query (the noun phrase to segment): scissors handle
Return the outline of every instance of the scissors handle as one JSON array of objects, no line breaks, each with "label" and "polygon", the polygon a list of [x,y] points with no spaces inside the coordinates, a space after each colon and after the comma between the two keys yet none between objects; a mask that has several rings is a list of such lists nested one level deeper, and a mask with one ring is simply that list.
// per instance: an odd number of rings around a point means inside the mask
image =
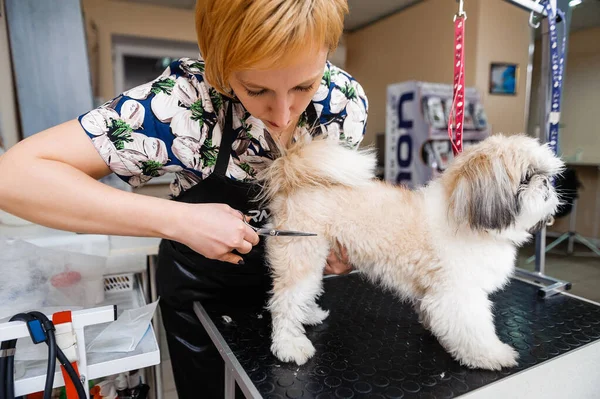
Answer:
[{"label": "scissors handle", "polygon": [[245,214],[243,212],[239,211],[238,212],[242,215],[242,219],[244,223],[256,232],[258,233],[260,229],[256,227],[251,225],[248,221]]}]

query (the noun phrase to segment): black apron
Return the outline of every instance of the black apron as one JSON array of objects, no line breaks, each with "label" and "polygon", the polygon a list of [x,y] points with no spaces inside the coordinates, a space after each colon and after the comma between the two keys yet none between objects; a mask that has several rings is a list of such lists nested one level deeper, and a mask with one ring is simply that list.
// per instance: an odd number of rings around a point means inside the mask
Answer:
[{"label": "black apron", "polygon": [[[205,303],[214,302],[232,304],[257,301],[265,303],[271,286],[269,271],[264,261],[264,238],[261,242],[248,254],[241,254],[245,264],[240,265],[209,259],[197,253],[183,244],[169,240],[162,240],[159,249],[156,281],[162,318],[166,333],[176,387],[179,399],[222,398],[224,393],[224,362],[192,309],[194,301]],[[257,203],[253,201],[259,190],[258,184],[238,182],[230,179],[225,176],[236,134],[232,126],[232,102],[230,99],[227,112],[225,124],[214,172],[173,200],[189,203],[222,203],[248,214],[265,215],[265,210],[256,209]],[[312,103],[307,110],[309,122],[314,126],[316,122],[316,111]],[[267,221],[258,219],[253,225],[262,225]]]}]

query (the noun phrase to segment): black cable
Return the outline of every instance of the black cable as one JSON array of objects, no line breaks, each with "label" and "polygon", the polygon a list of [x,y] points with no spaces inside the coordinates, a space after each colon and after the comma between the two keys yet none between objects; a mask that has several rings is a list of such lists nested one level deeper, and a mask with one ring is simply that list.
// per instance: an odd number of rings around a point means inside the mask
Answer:
[{"label": "black cable", "polygon": [[[43,313],[37,312],[30,312],[29,314],[21,313],[12,317],[9,321],[22,321],[28,323],[28,327],[34,343],[46,342],[48,346],[48,362],[45,389],[44,390],[44,399],[51,399],[57,358],[65,369],[77,392],[79,399],[86,399],[87,397],[82,383],[70,362],[56,342],[54,325]],[[14,392],[14,353],[10,356],[0,357],[0,399],[15,399]],[[9,352],[4,352],[5,355],[16,348],[17,339],[2,342],[0,348]],[[32,333],[29,323],[37,320],[43,326],[43,336],[40,329],[38,324],[34,325],[36,333]],[[35,335],[39,341],[35,342],[34,335]]]},{"label": "black cable", "polygon": [[7,371],[15,369],[10,365],[14,359],[14,355],[9,356],[7,353],[13,350],[16,346],[17,339],[12,340],[1,342],[0,348],[6,351],[3,356],[0,360],[0,380],[2,380],[2,388],[0,392],[0,399],[14,398],[13,375]]},{"label": "black cable", "polygon": [[[14,354],[6,357],[6,366],[5,370],[6,386],[5,384],[6,399],[15,399],[14,392]],[[13,316],[9,321],[22,321],[27,323],[34,320],[33,316],[23,313],[20,313]],[[10,351],[16,348],[17,339],[7,341],[7,346]]]},{"label": "black cable", "polygon": [[42,312],[33,311],[28,313],[41,322],[47,335],[46,343],[48,347],[48,358],[46,378],[44,393],[44,399],[51,399],[56,368],[56,346],[57,348],[54,332],[55,328],[53,324]]},{"label": "black cable", "polygon": [[[7,376],[6,372],[7,362],[7,357],[3,355],[0,359],[0,399],[6,399],[6,388]],[[8,349],[8,342],[2,342],[0,346],[0,350],[4,351]]]},{"label": "black cable", "polygon": [[7,358],[8,360],[6,370],[7,381],[6,388],[6,398],[9,399],[15,399],[14,392],[14,355],[12,356],[8,356]]},{"label": "black cable", "polygon": [[52,376],[46,380],[46,386],[50,385],[50,393],[48,397],[44,396],[44,399],[51,399],[51,392],[56,365],[56,359],[58,358],[59,362],[63,365],[76,389],[80,399],[87,399],[83,385],[73,367],[62,350],[56,343],[54,331],[55,331],[54,325],[43,313],[37,312],[30,312],[29,314],[41,321],[48,336],[47,344],[49,345],[49,359],[52,359],[52,365],[48,364],[48,372],[47,376]]},{"label": "black cable", "polygon": [[44,391],[44,399],[52,399],[52,394],[55,374],[56,372],[56,346],[57,348],[54,332],[52,330],[48,332],[48,339],[47,343],[48,347],[48,357],[47,374],[46,383]]},{"label": "black cable", "polygon": [[66,371],[73,383],[78,393],[79,399],[86,399],[85,391],[82,384],[73,367],[59,346],[56,347],[57,351],[58,359],[64,367]]}]

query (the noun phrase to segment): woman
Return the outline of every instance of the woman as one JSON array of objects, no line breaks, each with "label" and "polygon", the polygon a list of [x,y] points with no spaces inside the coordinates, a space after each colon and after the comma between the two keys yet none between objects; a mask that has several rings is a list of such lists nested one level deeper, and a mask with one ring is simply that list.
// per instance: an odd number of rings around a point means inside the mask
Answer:
[{"label": "woman", "polygon": [[[366,126],[367,100],[361,87],[353,78],[327,61],[327,56],[334,51],[343,29],[344,15],[348,12],[346,0],[197,0],[196,23],[201,60],[183,59],[172,63],[159,78],[124,93],[74,120],[41,132],[19,143],[0,158],[0,208],[42,225],[84,233],[161,237],[157,285],[179,398],[223,397],[222,361],[191,309],[193,301],[235,302],[264,299],[271,282],[262,260],[262,246],[256,233],[243,223],[241,213],[252,216],[252,224],[263,225],[268,215],[251,200],[258,190],[253,183],[255,174],[280,154],[280,150],[303,134],[324,134],[357,146],[362,139]],[[135,188],[167,172],[176,173],[172,185],[173,201],[118,191],[95,180],[113,172]],[[346,259],[338,259],[332,251],[325,272],[339,274],[349,271]]]}]

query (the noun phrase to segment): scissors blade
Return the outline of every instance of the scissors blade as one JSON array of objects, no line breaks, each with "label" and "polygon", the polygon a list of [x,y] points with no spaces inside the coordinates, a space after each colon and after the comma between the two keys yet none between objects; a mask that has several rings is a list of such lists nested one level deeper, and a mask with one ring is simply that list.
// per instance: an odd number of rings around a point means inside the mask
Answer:
[{"label": "scissors blade", "polygon": [[260,228],[262,229],[257,229],[256,231],[258,235],[267,236],[317,236],[317,234],[316,233],[312,233],[296,231],[280,230],[274,229],[270,229]]}]

